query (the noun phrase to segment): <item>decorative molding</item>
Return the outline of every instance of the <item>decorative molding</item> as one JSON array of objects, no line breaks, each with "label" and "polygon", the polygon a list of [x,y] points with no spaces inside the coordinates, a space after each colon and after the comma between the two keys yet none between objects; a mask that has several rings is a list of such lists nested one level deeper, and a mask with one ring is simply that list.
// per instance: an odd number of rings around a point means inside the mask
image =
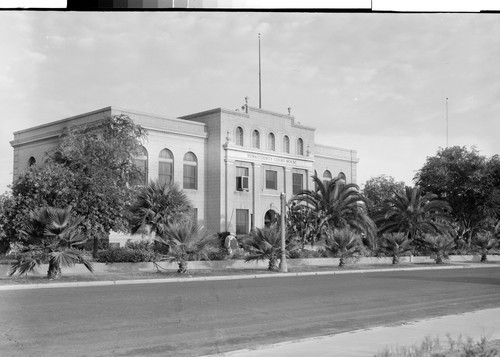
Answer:
[{"label": "decorative molding", "polygon": [[179,136],[185,136],[201,138],[205,139],[209,138],[207,133],[201,134],[191,133],[167,129],[158,129],[158,128],[141,125],[141,127],[147,130],[164,134],[173,134]]},{"label": "decorative molding", "polygon": [[359,159],[357,158],[353,158],[352,160],[349,158],[343,158],[332,156],[325,155],[319,154],[315,154],[314,157],[322,158],[340,160],[338,161],[353,162],[358,163],[359,161]]}]

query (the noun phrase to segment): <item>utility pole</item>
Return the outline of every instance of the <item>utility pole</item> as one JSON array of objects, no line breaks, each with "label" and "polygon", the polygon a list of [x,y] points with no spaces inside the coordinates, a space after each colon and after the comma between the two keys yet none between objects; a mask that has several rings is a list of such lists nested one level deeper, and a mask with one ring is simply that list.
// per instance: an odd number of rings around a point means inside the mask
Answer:
[{"label": "utility pole", "polygon": [[287,264],[286,259],[286,244],[285,235],[286,229],[285,225],[286,205],[286,200],[285,193],[281,193],[280,195],[281,209],[281,258],[279,266],[279,271],[282,272],[288,272]]}]

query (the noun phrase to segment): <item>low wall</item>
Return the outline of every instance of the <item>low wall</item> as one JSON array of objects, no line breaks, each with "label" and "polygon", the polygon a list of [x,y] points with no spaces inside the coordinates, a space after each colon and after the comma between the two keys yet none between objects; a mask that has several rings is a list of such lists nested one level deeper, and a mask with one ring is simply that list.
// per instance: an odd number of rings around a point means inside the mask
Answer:
[{"label": "low wall", "polygon": [[[156,265],[152,263],[93,263],[94,270],[93,274],[110,274],[150,272],[156,272],[158,269],[174,271],[178,269],[178,265],[175,263],[161,262]],[[243,260],[224,260],[222,261],[192,261],[188,263],[188,269],[193,270],[213,270],[236,269],[244,269],[249,270],[256,269],[263,270],[267,269],[268,261],[258,261],[246,262]],[[306,259],[287,259],[287,264],[289,268],[312,266],[325,267],[332,266],[338,266],[339,262],[339,258],[310,258]],[[347,264],[363,265],[392,264],[392,257],[363,257],[357,259],[353,258],[347,259]],[[435,260],[428,256],[405,256],[400,258],[400,263],[433,263]],[[480,255],[460,255],[458,256],[450,256],[449,262],[460,263],[465,263],[480,262]],[[92,274],[83,265],[79,264],[73,267],[61,269],[64,275],[87,275]],[[39,276],[45,276],[49,266],[45,264],[37,271],[28,275]],[[10,265],[6,264],[0,264],[0,276],[5,276],[9,274]],[[492,255],[488,257],[488,261],[495,261],[500,262],[500,255]]]}]

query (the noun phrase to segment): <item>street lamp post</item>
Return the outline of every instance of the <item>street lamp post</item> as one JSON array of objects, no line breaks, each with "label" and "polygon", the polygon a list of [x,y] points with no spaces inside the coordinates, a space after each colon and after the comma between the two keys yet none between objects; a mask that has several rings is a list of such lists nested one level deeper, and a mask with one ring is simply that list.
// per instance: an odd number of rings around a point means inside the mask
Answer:
[{"label": "street lamp post", "polygon": [[285,225],[286,205],[286,198],[285,193],[281,193],[280,195],[281,209],[281,258],[279,267],[279,271],[282,272],[288,272],[287,264],[286,259],[286,248],[285,233],[286,229]]}]

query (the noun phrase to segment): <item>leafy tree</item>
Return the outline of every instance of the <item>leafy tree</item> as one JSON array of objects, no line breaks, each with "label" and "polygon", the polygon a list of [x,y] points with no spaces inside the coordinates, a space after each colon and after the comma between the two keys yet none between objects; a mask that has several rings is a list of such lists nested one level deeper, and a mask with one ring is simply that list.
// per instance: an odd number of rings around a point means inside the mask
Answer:
[{"label": "leafy tree", "polygon": [[365,235],[373,249],[376,245],[376,226],[368,214],[368,209],[370,202],[361,194],[357,185],[352,183],[348,184],[341,178],[337,177],[328,182],[324,183],[317,175],[314,175],[315,190],[305,190],[300,192],[294,199],[297,203],[306,207],[310,207],[316,214],[319,219],[318,228],[318,234],[324,229],[335,228],[340,229],[349,227]]},{"label": "leafy tree", "polygon": [[58,279],[61,275],[61,267],[68,267],[80,263],[84,264],[86,268],[92,271],[92,266],[79,249],[75,249],[75,246],[83,244],[87,239],[81,235],[78,227],[83,220],[82,217],[73,218],[71,214],[71,206],[64,209],[49,207],[45,207],[32,212],[21,233],[26,236],[26,240],[25,245],[21,249],[21,255],[17,261],[11,265],[10,276],[16,273],[25,274],[35,269],[43,263],[48,260],[49,266],[47,275],[49,279]]},{"label": "leafy tree", "polygon": [[127,115],[118,115],[107,118],[93,126],[86,126],[72,127],[65,132],[58,147],[49,156],[49,162],[61,163],[77,174],[81,181],[82,194],[75,206],[75,211],[86,218],[83,223],[88,237],[94,237],[94,255],[97,251],[98,238],[107,235],[112,230],[126,230],[125,206],[131,199],[133,193],[129,186],[131,182],[136,182],[141,173],[134,163],[134,156],[138,156],[142,149],[142,142],[146,137],[147,133],[141,126],[137,125]]},{"label": "leafy tree", "polygon": [[411,247],[410,242],[406,234],[402,232],[395,233],[387,233],[383,234],[383,239],[381,244],[381,248],[383,252],[393,258],[392,263],[394,265],[399,263],[400,256],[407,252],[411,251]]},{"label": "leafy tree", "polygon": [[193,220],[184,220],[175,222],[167,226],[164,231],[162,236],[158,236],[155,238],[158,242],[169,246],[169,250],[165,258],[171,262],[177,262],[179,267],[178,273],[187,273],[188,267],[188,261],[193,260],[210,260],[210,254],[216,250],[217,239],[215,235],[210,233],[204,229]]},{"label": "leafy tree", "polygon": [[84,217],[81,223],[85,236],[94,238],[94,253],[96,252],[99,238],[107,235],[112,230],[119,231],[128,229],[125,213],[126,203],[130,201],[133,193],[129,183],[134,181],[140,173],[133,163],[133,157],[141,151],[141,140],[145,139],[146,132],[125,115],[105,119],[91,126],[72,127],[63,134],[57,147],[48,154],[45,164],[32,166],[15,180],[12,186],[12,198],[5,212],[6,217],[3,221],[3,228],[10,241],[22,239],[18,234],[23,222],[27,219],[30,210],[37,207],[50,206],[62,208],[71,205],[75,213]]},{"label": "leafy tree", "polygon": [[12,201],[12,197],[6,192],[0,196],[0,254],[4,254],[7,253],[10,247],[10,243],[6,233],[5,234],[4,225],[9,222],[5,215],[5,212],[8,208]]},{"label": "leafy tree", "polygon": [[487,262],[487,255],[497,248],[499,244],[498,240],[493,236],[492,232],[489,231],[485,232],[478,232],[472,240],[472,245],[475,251],[481,254],[481,262]]},{"label": "leafy tree", "polygon": [[128,207],[131,230],[132,234],[135,234],[142,229],[146,229],[148,233],[153,233],[158,237],[165,237],[165,233],[168,227],[173,223],[183,219],[191,213],[192,209],[192,205],[185,193],[176,183],[162,183],[155,181],[151,181],[148,185],[140,189],[131,205]]},{"label": "leafy tree", "polygon": [[460,238],[468,242],[476,230],[480,229],[481,223],[490,214],[494,214],[499,219],[498,213],[500,174],[500,162],[498,156],[492,158],[490,162],[473,147],[469,150],[465,147],[454,146],[439,150],[435,156],[427,158],[426,162],[415,177],[417,185],[421,186],[424,192],[431,192],[448,201],[453,211],[453,215],[458,223],[458,234]]},{"label": "leafy tree", "polygon": [[360,255],[362,251],[361,247],[362,245],[361,236],[350,229],[350,228],[345,227],[341,229],[331,229],[331,228],[327,230],[327,238],[325,242],[325,250],[334,256],[339,258],[339,267],[345,266],[346,260],[348,258],[355,257]]},{"label": "leafy tree", "polygon": [[79,200],[82,193],[82,187],[78,184],[79,180],[78,175],[66,167],[60,164],[50,164],[45,166],[32,166],[26,171],[15,179],[11,187],[12,191],[10,195],[4,196],[3,205],[3,212],[0,223],[5,235],[5,241],[10,245],[13,243],[26,241],[27,237],[20,233],[25,224],[31,217],[32,211],[38,207],[44,207],[48,206],[61,208],[70,205],[75,206]]},{"label": "leafy tree", "polygon": [[406,234],[410,242],[418,246],[422,238],[424,233],[431,233],[435,234],[450,231],[449,219],[450,205],[445,201],[439,200],[437,195],[430,193],[422,194],[421,187],[407,187],[404,192],[398,192],[391,198],[386,199],[383,204],[380,211],[375,218],[381,234],[385,233],[402,232]]},{"label": "leafy tree", "polygon": [[486,163],[484,171],[484,176],[482,182],[484,186],[484,191],[486,195],[485,201],[483,203],[483,212],[487,218],[485,219],[491,221],[489,229],[491,229],[495,224],[500,224],[500,155],[493,155]]},{"label": "leafy tree", "polygon": [[[245,248],[249,251],[249,255],[245,259],[245,261],[264,260],[269,259],[268,270],[276,270],[278,267],[278,261],[281,257],[282,253],[281,246],[281,229],[276,225],[271,226],[273,227],[258,228],[250,233],[251,239],[245,243]],[[297,249],[296,242],[292,239],[288,239],[286,242],[286,252],[287,256],[293,251]]]},{"label": "leafy tree", "polygon": [[313,246],[315,242],[321,238],[319,226],[320,221],[320,217],[311,207],[298,204],[294,200],[288,203],[286,224],[287,222],[287,229],[290,234],[297,237],[303,250],[307,242]]},{"label": "leafy tree", "polygon": [[429,234],[425,234],[424,239],[423,239],[428,251],[435,256],[435,260],[436,264],[442,264],[444,259],[450,259],[448,254],[455,246],[453,238],[446,234],[438,235]]},{"label": "leafy tree", "polygon": [[369,178],[371,179],[367,180],[362,191],[363,195],[370,200],[374,207],[381,206],[386,199],[393,197],[395,192],[403,191],[405,187],[404,182],[400,181],[396,181],[392,176],[380,175],[380,176]]}]

